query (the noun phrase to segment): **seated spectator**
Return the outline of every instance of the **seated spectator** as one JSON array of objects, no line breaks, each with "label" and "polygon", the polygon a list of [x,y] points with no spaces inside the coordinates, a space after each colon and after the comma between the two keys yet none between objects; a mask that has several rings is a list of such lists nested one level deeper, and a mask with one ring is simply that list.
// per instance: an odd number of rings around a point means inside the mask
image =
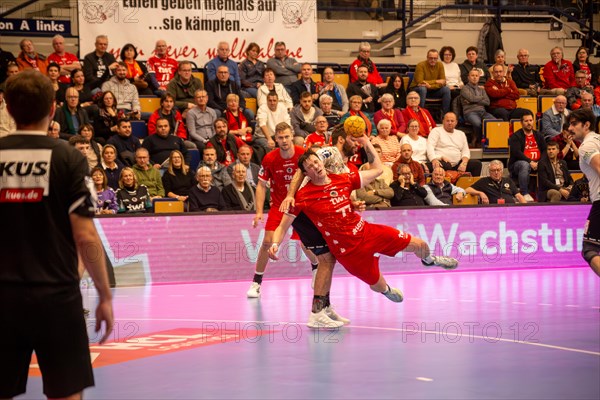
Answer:
[{"label": "seated spectator", "polygon": [[16,59],[12,53],[4,50],[0,46],[0,88],[8,77],[8,65],[14,65],[18,72],[18,66],[16,63]]},{"label": "seated spectator", "polygon": [[258,59],[260,48],[258,44],[252,41],[247,47],[245,53],[246,58],[238,64],[238,70],[241,82],[242,91],[247,92],[251,97],[256,98],[258,93],[258,90],[263,83],[263,74],[266,67],[265,63]]},{"label": "seated spectator", "polygon": [[494,56],[494,61],[492,65],[488,70],[489,74],[493,77],[493,65],[502,65],[504,68],[504,72],[503,76],[510,80],[513,80],[512,75],[513,70],[515,66],[506,64],[505,57],[505,52],[501,49],[497,49]]},{"label": "seated spectator", "polygon": [[518,63],[513,65],[512,77],[518,89],[521,96],[533,96],[535,97],[541,94],[551,94],[547,90],[542,88],[543,84],[540,77],[540,66],[529,64],[529,50],[522,48],[518,50],[517,57]]},{"label": "seated spectator", "polygon": [[565,96],[566,96],[569,109],[575,110],[581,107],[581,97],[582,93],[586,92],[593,95],[595,89],[590,85],[586,83],[587,76],[585,71],[576,71],[575,74],[575,86],[571,87],[566,90]]},{"label": "seated spectator", "polygon": [[349,107],[348,97],[345,88],[335,82],[335,75],[332,67],[326,67],[323,71],[323,81],[319,93],[319,107],[323,110],[323,104],[321,104],[323,97],[326,95],[331,98],[330,107],[332,114],[336,115],[340,117],[348,111]]},{"label": "seated spectator", "polygon": [[572,179],[565,161],[558,158],[559,151],[559,147],[558,143],[554,141],[547,142],[546,154],[540,159],[538,167],[538,202],[554,202],[567,201],[573,185],[573,179]]},{"label": "seated spectator", "polygon": [[4,91],[0,88],[0,137],[8,136],[7,135],[16,131],[16,122],[9,113],[6,105],[6,101],[4,101]]},{"label": "seated spectator", "polygon": [[145,185],[151,200],[159,198],[165,197],[164,186],[163,188],[161,176],[157,168],[153,167],[150,163],[150,157],[147,149],[142,147],[136,150],[135,157],[136,162],[133,168],[137,182],[142,185]]},{"label": "seated spectator", "polygon": [[143,213],[152,211],[152,202],[146,186],[137,182],[136,176],[132,168],[128,167],[124,167],[120,173],[119,184],[119,188],[116,192],[116,197],[119,208],[118,209],[118,213]]},{"label": "seated spectator", "polygon": [[289,87],[290,94],[292,101],[295,106],[300,104],[300,97],[302,93],[307,92],[312,95],[312,99],[314,104],[318,104],[319,94],[319,90],[316,83],[312,79],[313,70],[310,63],[303,63],[301,70],[301,77],[296,81],[292,83]]},{"label": "seated spectator", "polygon": [[469,46],[466,50],[466,58],[464,62],[459,65],[461,72],[461,79],[465,85],[469,82],[468,77],[469,72],[473,69],[479,70],[480,74],[479,86],[483,87],[490,76],[488,68],[482,60],[478,58],[478,48],[474,46]]},{"label": "seated spectator", "polygon": [[19,44],[21,51],[17,57],[16,62],[19,67],[20,71],[30,69],[37,70],[46,76],[47,70],[47,61],[46,57],[40,54],[35,51],[33,43],[30,39],[25,38],[21,40]]},{"label": "seated spectator", "polygon": [[101,167],[94,167],[91,171],[91,177],[95,187],[97,198],[96,196],[95,213],[98,214],[116,214],[118,210],[118,204],[114,190],[108,186],[108,180],[103,168]]},{"label": "seated spectator", "polygon": [[600,118],[600,106],[596,104],[594,104],[594,99],[592,94],[585,92],[584,91],[581,95],[581,109],[588,109],[592,110],[593,113],[597,120]]},{"label": "seated spectator", "polygon": [[256,122],[257,128],[254,135],[254,144],[263,149],[265,153],[266,153],[275,148],[275,143],[274,139],[275,133],[275,128],[280,122],[285,122],[289,125],[291,125],[291,120],[286,106],[278,100],[278,94],[275,92],[270,92],[266,97],[267,102],[263,105],[260,106],[257,112]]},{"label": "seated spectator", "polygon": [[[323,117],[327,119],[328,126],[327,130],[331,132],[334,128],[340,122],[340,111],[334,110],[332,109],[333,99],[332,97],[324,93],[319,99],[320,108],[323,113]],[[347,107],[349,103],[346,98]]]},{"label": "seated spectator", "polygon": [[[166,118],[159,118],[156,122],[156,134],[149,136],[143,141],[142,148],[144,148],[148,151],[150,159],[150,164],[154,166],[155,169],[166,168],[165,160],[166,162],[173,150],[179,150],[183,155],[185,160],[189,165],[189,161],[188,151],[182,138],[171,134],[169,122]],[[152,192],[151,185],[146,185],[150,190]]]},{"label": "seated spectator", "polygon": [[589,192],[589,182],[585,174],[583,177],[575,181],[571,190],[569,196],[567,200],[570,202],[576,202],[587,203],[590,201]]},{"label": "seated spectator", "polygon": [[55,63],[49,63],[47,67],[47,75],[51,82],[53,86],[55,93],[55,97],[58,105],[64,103],[65,99],[65,92],[68,86],[68,84],[61,83],[59,80],[60,76],[60,66]]},{"label": "seated spectator", "polygon": [[[394,191],[385,181],[381,175],[379,177],[369,184],[361,188],[356,190],[356,198],[360,201],[364,201],[367,209],[377,209],[390,207],[392,205],[390,201],[394,195]],[[370,167],[369,163],[365,163],[360,168],[360,170],[368,170]]]},{"label": "seated spectator", "polygon": [[[266,63],[267,67],[273,71],[277,79],[274,81],[287,87],[297,80],[297,76],[301,71],[302,65],[292,57],[288,57],[285,43],[281,41],[275,43],[274,51],[275,51],[274,57],[270,58]],[[280,92],[278,95],[282,98]]]},{"label": "seated spectator", "polygon": [[162,177],[162,182],[167,198],[173,198],[179,201],[187,202],[191,189],[196,183],[195,174],[191,169],[184,161],[184,155],[178,150],[173,150],[170,155],[167,169]]},{"label": "seated spectator", "polygon": [[386,93],[381,96],[380,101],[382,108],[374,114],[373,119],[375,124],[379,127],[379,123],[383,118],[389,121],[391,125],[390,132],[391,135],[399,140],[405,135],[406,129],[406,125],[401,110],[394,108],[394,100],[392,94]]},{"label": "seated spectator", "polygon": [[94,122],[94,132],[99,141],[106,143],[110,137],[114,136],[117,133],[118,129],[117,125],[119,120],[126,119],[124,114],[122,111],[118,111],[116,105],[116,100],[113,93],[109,91],[103,92],[97,103],[97,108],[93,114],[92,118]]},{"label": "seated spectator", "polygon": [[369,73],[367,65],[362,65],[358,67],[358,76],[357,80],[349,84],[347,90],[347,95],[350,99],[355,96],[359,96],[362,100],[362,107],[361,111],[367,113],[371,116],[374,114],[376,105],[378,104],[379,94],[377,86],[367,81]]},{"label": "seated spectator", "polygon": [[127,65],[123,62],[119,62],[116,68],[114,76],[104,83],[102,85],[102,92],[110,91],[114,94],[117,104],[117,109],[124,112],[128,118],[141,119],[141,107],[137,90],[135,86],[128,81],[127,76]]},{"label": "seated spectator", "polygon": [[461,172],[469,172],[473,176],[479,176],[481,172],[482,166],[480,160],[470,160],[470,152],[467,141],[466,136],[462,131],[455,129],[457,122],[457,118],[454,113],[450,112],[444,116],[442,127],[437,127],[432,130],[427,141],[427,154],[428,158],[431,162],[429,169],[437,167],[441,167],[445,170],[453,170]]},{"label": "seated spectator", "polygon": [[584,45],[578,48],[576,55],[576,59],[573,63],[573,69],[575,72],[579,71],[583,71],[586,75],[585,85],[592,85],[592,72],[594,65],[590,63],[588,50]]},{"label": "seated spectator", "polygon": [[217,70],[217,78],[213,80],[208,81],[206,85],[206,91],[209,97],[208,106],[216,111],[218,116],[222,116],[227,108],[227,96],[230,94],[236,94],[239,99],[239,105],[248,121],[254,120],[254,115],[252,111],[246,108],[246,104],[244,99],[241,95],[241,89],[235,82],[229,79],[229,69],[225,66],[219,66]]},{"label": "seated spectator", "polygon": [[[87,158],[87,156],[90,151],[90,144],[88,139],[86,139],[79,135],[72,135],[68,140],[69,145],[73,146],[74,148],[80,152],[83,156]],[[88,172],[90,170],[89,166],[88,168]]]},{"label": "seated spectator", "polygon": [[[196,212],[201,211],[206,212],[213,212],[223,210],[225,209],[225,204],[221,192],[213,183],[213,177],[210,168],[207,166],[201,166],[196,173],[196,180],[199,183],[191,188],[189,196],[189,212]],[[211,149],[205,149],[206,151]]]},{"label": "seated spectator", "polygon": [[224,41],[218,42],[217,51],[217,56],[210,60],[205,67],[207,82],[218,78],[218,68],[223,66],[227,67],[229,73],[228,75],[228,79],[235,83],[241,89],[241,82],[238,70],[238,65],[234,60],[230,59],[230,48],[228,43]]},{"label": "seated spectator", "polygon": [[214,123],[218,117],[214,109],[208,107],[208,94],[203,90],[197,90],[194,97],[195,107],[190,109],[188,112],[186,120],[186,124],[189,135],[190,141],[195,144],[199,151],[202,152],[208,142],[214,135]]},{"label": "seated spectator", "polygon": [[216,150],[216,161],[226,167],[233,163],[237,158],[238,149],[246,144],[245,142],[235,135],[228,132],[228,128],[227,121],[223,118],[219,118],[214,122],[215,135],[211,138],[207,144],[207,148],[212,148]]},{"label": "seated spectator", "polygon": [[420,107],[423,108],[425,107],[426,98],[438,99],[442,99],[442,113],[445,114],[450,111],[451,99],[450,89],[446,86],[446,79],[443,64],[439,60],[439,54],[437,50],[432,49],[427,52],[427,60],[417,64],[412,82],[410,88],[418,93],[420,97]]},{"label": "seated spectator", "polygon": [[165,92],[170,81],[173,80],[178,69],[178,64],[176,60],[168,56],[168,47],[165,40],[157,40],[155,46],[154,55],[147,59],[146,65],[150,73],[154,74],[156,80],[158,84],[158,90],[155,94],[158,96],[162,96]]},{"label": "seated spectator", "polygon": [[108,45],[108,37],[105,35],[97,35],[95,42],[95,50],[85,56],[83,63],[83,68],[86,84],[93,94],[99,91],[103,83],[109,80],[112,74],[115,70],[117,66],[116,60],[112,53],[107,51]]},{"label": "seated spectator", "polygon": [[397,137],[391,135],[392,123],[387,119],[381,119],[377,125],[377,129],[378,135],[370,137],[373,144],[380,144],[382,151],[381,161],[390,167],[400,156],[400,143]]},{"label": "seated spectator", "polygon": [[160,108],[159,108],[153,112],[148,121],[148,135],[150,136],[155,134],[157,129],[156,125],[157,119],[166,119],[169,125],[169,131],[173,133],[184,141],[188,138],[187,134],[181,113],[175,108],[175,99],[171,94],[166,93],[161,97],[160,104]]},{"label": "seated spectator", "polygon": [[91,123],[86,111],[81,108],[79,104],[79,93],[73,88],[68,88],[66,92],[66,101],[64,105],[58,109],[56,111],[54,118],[61,126],[61,130],[60,137],[67,140],[72,136],[77,134],[80,126]]},{"label": "seated spectator", "polygon": [[551,60],[544,65],[543,75],[544,79],[544,87],[549,90],[555,95],[564,94],[568,88],[575,86],[574,68],[570,61],[563,59],[563,52],[561,47],[555,47],[550,50]]},{"label": "seated spectator", "polygon": [[514,119],[519,119],[527,110],[522,108],[518,108],[516,102],[520,97],[519,92],[514,82],[504,76],[504,67],[496,63],[492,68],[492,79],[488,80],[485,85],[485,90],[490,100],[489,112],[497,118],[507,121]]},{"label": "seated spectator", "polygon": [[391,207],[404,206],[424,206],[425,202],[424,200],[427,195],[426,189],[416,184],[415,180],[410,168],[407,164],[401,164],[397,180],[396,180],[390,184],[390,188],[394,191],[394,195],[391,199]]},{"label": "seated spectator", "polygon": [[277,95],[278,100],[288,112],[293,108],[293,102],[289,94],[283,85],[275,82],[275,72],[271,69],[267,67],[264,71],[263,76],[264,84],[259,87],[257,94],[257,107],[259,108],[267,104],[267,96],[272,93],[278,94]]},{"label": "seated spectator", "polygon": [[[429,174],[429,170],[427,166],[427,140],[419,134],[420,128],[419,121],[415,119],[410,119],[407,124],[407,135],[402,138],[400,142],[401,145],[407,144],[411,146],[411,158],[420,164],[425,172]],[[401,157],[403,151],[401,146]]]},{"label": "seated spectator", "polygon": [[474,196],[478,196],[482,204],[512,204],[516,202],[523,203],[527,203],[527,201],[521,194],[511,179],[503,177],[503,173],[504,167],[502,162],[498,160],[492,160],[489,166],[489,177],[483,177],[478,180],[471,186],[466,189],[466,193]]},{"label": "seated spectator", "polygon": [[317,107],[313,105],[313,99],[310,93],[304,91],[301,96],[300,104],[295,106],[290,113],[290,116],[294,133],[294,143],[299,146],[302,146],[306,137],[311,133],[316,132],[315,121],[316,117],[322,115],[322,111]]},{"label": "seated spectator", "polygon": [[[203,158],[200,164],[201,168],[203,166],[208,168],[208,169],[212,174],[211,184],[219,189],[219,192],[225,186],[231,183],[231,176],[227,173],[227,169],[224,165],[217,161],[217,150],[213,147],[206,147],[203,152]],[[197,170],[200,171],[200,168]]]},{"label": "seated spectator", "polygon": [[399,175],[400,167],[403,163],[404,164],[408,165],[413,175],[415,182],[420,186],[424,186],[426,182],[423,166],[425,165],[417,161],[413,157],[413,150],[410,143],[402,143],[401,146],[401,151],[400,156],[394,163],[392,167],[393,177],[394,180],[397,180]]},{"label": "seated spectator", "polygon": [[[77,90],[79,94],[79,99],[81,107],[85,109],[94,105],[94,100],[92,94],[90,90],[85,84],[85,75],[81,69],[73,69],[70,76],[71,86]],[[92,110],[87,110],[89,115],[92,116]]]},{"label": "seated spectator", "polygon": [[197,105],[195,104],[194,97],[198,90],[203,90],[203,84],[199,79],[192,75],[192,64],[188,61],[180,61],[177,73],[167,86],[167,92],[173,96],[175,100],[175,105],[182,114],[183,118],[186,119],[188,111]]},{"label": "seated spectator", "polygon": [[119,189],[119,182],[121,170],[124,168],[124,164],[117,158],[117,151],[115,147],[111,144],[107,144],[103,147],[101,155],[102,159],[101,161],[101,165],[105,172],[107,176],[108,180],[108,186],[115,190]]},{"label": "seated spectator", "polygon": [[359,80],[358,68],[362,65],[366,66],[368,71],[367,80],[368,83],[375,85],[379,88],[384,88],[386,84],[379,73],[375,64],[370,58],[371,46],[368,42],[361,42],[359,45],[359,53],[356,60],[353,61],[349,68],[349,77],[351,83]]},{"label": "seated spectator", "polygon": [[377,129],[372,119],[371,113],[363,112],[363,101],[361,97],[357,95],[352,95],[349,100],[350,106],[350,111],[340,118],[340,123],[344,123],[345,120],[351,116],[360,116],[365,122],[366,127],[365,130],[365,134],[368,136],[372,136],[377,134]]},{"label": "seated spectator", "polygon": [[559,95],[554,98],[552,107],[544,112],[543,111],[541,122],[541,131],[546,141],[554,140],[555,137],[561,134],[562,128],[566,121],[568,122],[569,111],[567,108],[567,99],[564,95]]},{"label": "seated spectator", "polygon": [[231,165],[232,169],[232,183],[224,187],[222,191],[222,195],[226,210],[256,211],[256,203],[255,190],[248,182],[246,178],[247,171],[245,166],[241,163],[236,162]]},{"label": "seated spectator", "polygon": [[130,121],[126,119],[121,119],[117,124],[117,135],[112,135],[106,144],[112,144],[116,148],[119,159],[126,165],[131,166],[135,164],[135,152],[141,147],[141,143],[139,139],[132,135],[132,130]]},{"label": "seated spectator", "polygon": [[534,125],[533,116],[530,112],[521,117],[522,128],[516,131],[508,140],[510,159],[509,157],[508,168],[513,179],[517,179],[520,192],[529,203],[535,200],[529,195],[529,182],[531,173],[538,170],[538,162],[546,151],[546,143],[541,133],[534,130]]},{"label": "seated spectator", "polygon": [[328,123],[326,118],[323,115],[316,117],[314,121],[315,131],[307,136],[304,145],[307,149],[311,148],[314,144],[320,147],[325,146],[331,146],[331,136],[327,129],[328,129]]},{"label": "seated spectator", "polygon": [[402,75],[398,74],[395,74],[390,77],[386,86],[383,90],[384,94],[385,93],[391,94],[394,100],[394,109],[404,109],[406,106],[406,91],[404,85],[404,80]]},{"label": "seated spectator", "polygon": [[82,136],[84,138],[89,141],[90,149],[87,154],[87,159],[90,169],[100,165],[101,159],[102,146],[94,140],[94,134],[93,125],[89,124],[84,124],[79,127],[78,135]]},{"label": "seated spectator", "polygon": [[484,119],[495,119],[495,117],[487,112],[485,107],[489,106],[490,100],[485,90],[478,85],[479,79],[479,71],[473,68],[469,73],[469,81],[461,90],[461,95],[460,100],[462,104],[463,115],[466,122],[469,122],[473,128],[473,136],[471,142],[471,147],[481,147],[482,139],[482,127]]},{"label": "seated spectator", "polygon": [[138,63],[136,60],[138,54],[137,50],[133,44],[129,43],[121,47],[120,58],[125,64],[127,69],[126,78],[134,85],[137,90],[139,95],[151,95],[157,92],[159,88],[155,75],[150,73],[149,72],[144,63]]},{"label": "seated spectator", "polygon": [[436,127],[436,123],[428,110],[419,106],[420,100],[420,95],[416,92],[408,92],[406,99],[407,107],[402,112],[404,121],[416,120],[419,124],[419,135],[425,138],[428,137],[432,129]]},{"label": "seated spectator", "polygon": [[227,170],[230,176],[233,178],[233,166],[238,163],[243,164],[246,168],[246,179],[249,184],[254,188],[256,188],[258,181],[258,176],[260,169],[260,165],[252,162],[253,154],[253,149],[249,145],[245,145],[238,148],[237,158],[236,162],[228,166]]},{"label": "seated spectator", "polygon": [[439,55],[441,59],[444,70],[446,83],[444,85],[450,89],[451,97],[453,99],[459,95],[464,84],[461,78],[461,71],[459,65],[454,61],[456,56],[455,49],[450,46],[445,46],[440,49]]},{"label": "seated spectator", "polygon": [[433,169],[431,181],[427,185],[436,199],[446,205],[453,205],[453,196],[456,195],[457,202],[461,202],[466,194],[465,190],[445,180],[445,172],[443,168],[439,167]]},{"label": "seated spectator", "polygon": [[230,92],[226,99],[227,105],[224,115],[228,125],[229,132],[248,144],[252,142],[253,138],[252,133],[252,128],[239,105],[239,96]]},{"label": "seated spectator", "polygon": [[568,131],[569,125],[568,120],[563,126],[561,134],[556,136],[552,139],[558,143],[560,151],[559,150],[558,158],[564,160],[567,164],[569,170],[580,170],[579,161],[579,147],[582,143],[576,140],[575,140],[573,135]]},{"label": "seated spectator", "polygon": [[59,123],[55,121],[51,121],[49,124],[48,130],[47,132],[47,136],[52,138],[55,139],[60,139],[60,130],[61,128]]}]

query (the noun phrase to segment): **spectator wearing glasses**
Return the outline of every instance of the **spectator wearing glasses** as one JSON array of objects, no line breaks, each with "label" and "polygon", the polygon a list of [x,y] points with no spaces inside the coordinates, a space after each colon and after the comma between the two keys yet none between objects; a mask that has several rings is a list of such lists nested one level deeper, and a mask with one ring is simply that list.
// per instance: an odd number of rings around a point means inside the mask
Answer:
[{"label": "spectator wearing glasses", "polygon": [[551,60],[544,65],[543,75],[545,88],[549,90],[555,95],[564,94],[568,88],[575,86],[575,78],[573,65],[570,61],[563,59],[563,52],[561,47],[553,47],[550,52]]},{"label": "spectator wearing glasses", "polygon": [[436,124],[432,116],[428,110],[419,106],[420,102],[420,95],[416,92],[408,92],[406,99],[407,107],[402,112],[404,121],[417,120],[419,124],[419,135],[425,138],[427,138],[432,129],[436,127]]},{"label": "spectator wearing glasses", "polygon": [[383,80],[374,62],[370,59],[371,45],[367,42],[361,42],[359,45],[359,53],[356,60],[350,65],[349,70],[350,82],[352,83],[359,80],[358,69],[361,65],[365,65],[368,71],[367,82],[375,85],[379,88],[383,88],[387,86]]},{"label": "spectator wearing glasses", "polygon": [[439,61],[439,55],[438,51],[434,49],[430,49],[427,54],[427,60],[417,64],[414,77],[411,86],[411,90],[416,91],[420,97],[420,107],[425,107],[425,102],[426,98],[438,99],[442,98],[442,112],[444,115],[450,110],[451,100],[451,95],[450,90],[446,85],[446,78],[443,63]]},{"label": "spectator wearing glasses", "polygon": [[575,110],[581,107],[581,97],[584,92],[594,95],[594,88],[590,85],[586,83],[588,78],[588,77],[585,71],[577,71],[575,74],[575,86],[571,87],[567,90],[565,95],[567,99],[568,109]]},{"label": "spectator wearing glasses", "polygon": [[525,199],[519,192],[513,181],[509,178],[503,177],[503,163],[498,160],[492,160],[489,166],[489,177],[483,177],[477,181],[471,186],[466,189],[466,193],[474,196],[478,196],[482,204],[502,204],[527,203]]},{"label": "spectator wearing glasses", "polygon": [[518,50],[517,57],[518,63],[513,65],[512,77],[519,91],[520,95],[525,96],[537,96],[540,94],[548,94],[547,90],[542,88],[543,85],[539,74],[540,70],[539,66],[530,64],[529,61],[529,50],[522,48]]}]

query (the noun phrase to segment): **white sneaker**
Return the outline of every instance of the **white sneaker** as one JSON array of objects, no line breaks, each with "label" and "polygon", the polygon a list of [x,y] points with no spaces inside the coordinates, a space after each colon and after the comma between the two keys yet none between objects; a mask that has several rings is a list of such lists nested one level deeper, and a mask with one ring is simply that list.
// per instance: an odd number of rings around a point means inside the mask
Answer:
[{"label": "white sneaker", "polygon": [[313,271],[312,269],[312,274],[311,289],[313,289],[314,291],[314,289],[316,278],[317,270],[319,269],[314,269]]},{"label": "white sneaker", "polygon": [[261,285],[256,282],[252,282],[250,287],[248,291],[247,292],[247,297],[250,298],[259,298],[261,293],[260,292]]},{"label": "white sneaker", "polygon": [[399,303],[403,301],[403,295],[401,291],[399,289],[395,288],[389,287],[389,291],[386,293],[382,293],[385,297],[394,302],[395,302]]},{"label": "white sneaker", "polygon": [[317,313],[311,313],[309,320],[307,324],[308,327],[314,329],[336,329],[341,327],[345,324],[340,321],[336,321],[330,318],[326,313],[325,309],[323,309]]},{"label": "white sneaker", "polygon": [[327,307],[326,306],[325,311],[326,315],[333,320],[342,322],[345,325],[350,324],[350,320],[339,315],[331,305]]},{"label": "white sneaker", "polygon": [[445,256],[432,256],[433,262],[434,263],[428,264],[423,260],[422,259],[422,264],[426,266],[438,266],[443,268],[447,270],[452,270],[457,268],[458,266],[458,262],[459,261],[454,258]]},{"label": "white sneaker", "polygon": [[523,196],[526,201],[529,202],[535,202],[535,201],[531,195],[529,194],[527,194]]}]

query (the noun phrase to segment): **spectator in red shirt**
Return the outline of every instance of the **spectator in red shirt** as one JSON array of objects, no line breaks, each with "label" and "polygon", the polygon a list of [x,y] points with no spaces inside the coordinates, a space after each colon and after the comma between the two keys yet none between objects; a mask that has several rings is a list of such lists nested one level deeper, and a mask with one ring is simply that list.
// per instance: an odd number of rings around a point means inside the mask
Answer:
[{"label": "spectator in red shirt", "polygon": [[59,35],[55,35],[52,39],[52,46],[55,52],[48,56],[48,63],[57,63],[60,67],[60,75],[59,82],[67,84],[71,83],[71,79],[70,75],[73,70],[83,68],[76,55],[65,51],[65,40],[63,36]]},{"label": "spectator in red shirt", "polygon": [[370,58],[371,45],[367,42],[361,42],[359,46],[359,54],[356,60],[350,65],[349,70],[349,75],[351,83],[358,81],[358,69],[362,64],[366,65],[368,69],[368,73],[367,82],[375,85],[379,88],[384,88],[387,84],[383,80],[377,69],[376,65],[374,63]]},{"label": "spectator in red shirt", "polygon": [[544,81],[544,85],[546,89],[552,90],[553,94],[557,95],[561,94],[565,94],[566,89],[575,86],[576,82],[575,81],[574,69],[573,65],[570,61],[563,59],[563,50],[559,47],[555,47],[550,51],[551,60],[545,64],[543,72]]}]

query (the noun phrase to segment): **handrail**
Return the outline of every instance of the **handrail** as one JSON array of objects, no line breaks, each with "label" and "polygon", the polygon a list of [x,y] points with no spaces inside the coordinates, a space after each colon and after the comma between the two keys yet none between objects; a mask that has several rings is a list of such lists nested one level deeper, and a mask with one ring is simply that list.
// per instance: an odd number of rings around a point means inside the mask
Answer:
[{"label": "handrail", "polygon": [[20,4],[1,13],[0,14],[0,18],[3,18],[28,6],[37,2],[39,2],[39,0],[28,0]]}]

